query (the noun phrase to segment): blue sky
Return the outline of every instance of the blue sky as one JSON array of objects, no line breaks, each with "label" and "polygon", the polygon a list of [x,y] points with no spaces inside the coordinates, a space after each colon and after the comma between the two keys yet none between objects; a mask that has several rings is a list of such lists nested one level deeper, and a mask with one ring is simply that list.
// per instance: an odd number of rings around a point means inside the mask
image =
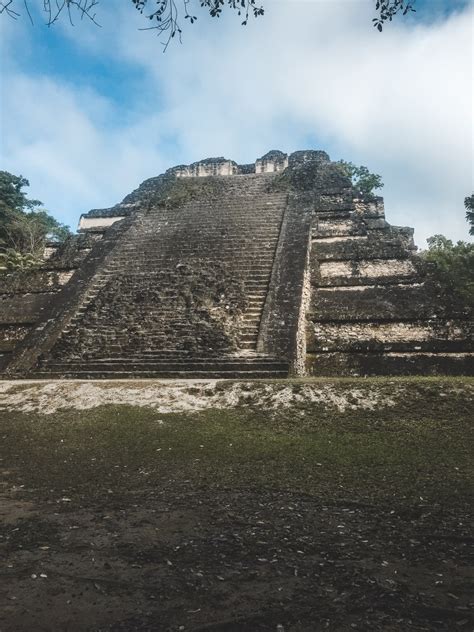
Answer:
[{"label": "blue sky", "polygon": [[381,35],[372,28],[373,0],[262,0],[267,14],[243,28],[235,15],[212,21],[201,14],[197,23],[185,29],[182,45],[172,44],[164,55],[156,34],[137,30],[143,24],[127,1],[102,0],[97,13],[101,28],[79,21],[73,29],[65,20],[48,30],[37,15],[33,27],[24,17],[16,22],[1,16],[1,168],[29,178],[31,196],[40,198],[56,217],[74,227],[81,212],[116,203],[141,182],[171,166],[221,154],[240,162],[251,162],[270,149],[321,148],[332,156],[365,165],[383,175],[387,217],[392,224],[414,226],[416,242],[423,247],[425,238],[439,231],[454,239],[468,238],[462,201],[472,190],[473,141],[472,134],[472,3],[464,0],[417,0],[417,13],[391,23]]}]

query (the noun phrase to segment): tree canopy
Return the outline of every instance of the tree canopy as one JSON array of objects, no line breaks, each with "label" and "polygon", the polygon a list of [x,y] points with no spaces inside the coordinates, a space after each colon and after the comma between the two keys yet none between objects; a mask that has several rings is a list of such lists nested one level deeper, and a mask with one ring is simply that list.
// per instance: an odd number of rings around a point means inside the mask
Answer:
[{"label": "tree canopy", "polygon": [[469,231],[470,235],[474,235],[474,194],[471,194],[471,196],[466,197],[464,201],[466,212],[466,219],[470,226]]},{"label": "tree canopy", "polygon": [[[130,6],[140,13],[146,22],[143,30],[153,29],[166,36],[165,48],[175,36],[181,37],[183,20],[192,24],[197,20],[199,11],[205,9],[211,17],[219,18],[224,10],[233,10],[241,20],[242,25],[246,25],[250,17],[256,18],[263,15],[265,10],[260,0],[128,0]],[[42,11],[47,25],[51,26],[65,16],[73,25],[75,17],[88,19],[98,25],[97,10],[101,0],[0,0],[0,12],[16,19],[25,13],[33,23],[31,7],[37,3]],[[392,21],[397,14],[405,15],[410,12],[414,12],[416,0],[374,0],[374,17],[372,21],[375,28],[382,32],[385,23]],[[109,10],[114,11],[115,7]]]},{"label": "tree canopy", "polygon": [[29,186],[28,180],[22,176],[17,176],[5,171],[0,171],[0,268],[27,267],[41,261],[47,240],[62,242],[71,234],[68,227],[60,223],[45,210],[41,208],[42,204],[39,200],[29,199],[23,189]]},{"label": "tree canopy", "polygon": [[434,265],[432,269],[432,275],[446,292],[470,308],[474,308],[474,244],[461,241],[454,243],[443,235],[437,234],[427,239],[428,249],[421,253],[423,258]]}]

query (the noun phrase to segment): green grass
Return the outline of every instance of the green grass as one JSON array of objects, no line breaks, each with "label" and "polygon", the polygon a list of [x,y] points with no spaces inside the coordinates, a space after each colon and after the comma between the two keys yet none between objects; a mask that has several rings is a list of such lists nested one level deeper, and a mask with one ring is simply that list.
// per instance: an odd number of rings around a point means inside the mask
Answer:
[{"label": "green grass", "polygon": [[[49,496],[52,490],[59,494],[102,495],[113,489],[131,490],[145,486],[167,486],[174,483],[223,487],[281,488],[332,498],[352,499],[367,502],[419,502],[419,498],[451,503],[468,502],[471,484],[472,404],[463,387],[463,379],[390,380],[376,382],[388,395],[395,385],[403,384],[408,394],[394,406],[381,406],[376,410],[347,410],[341,413],[320,404],[303,404],[288,410],[274,411],[252,405],[252,387],[246,405],[234,409],[182,414],[162,414],[151,409],[128,406],[105,406],[86,411],[64,411],[49,415],[16,412],[0,413],[0,428],[2,465],[11,481]],[[355,385],[362,389],[375,386],[375,380],[353,381],[331,380],[342,389]],[[444,397],[440,393],[448,384],[451,388]],[[293,381],[296,390],[303,381]]]}]

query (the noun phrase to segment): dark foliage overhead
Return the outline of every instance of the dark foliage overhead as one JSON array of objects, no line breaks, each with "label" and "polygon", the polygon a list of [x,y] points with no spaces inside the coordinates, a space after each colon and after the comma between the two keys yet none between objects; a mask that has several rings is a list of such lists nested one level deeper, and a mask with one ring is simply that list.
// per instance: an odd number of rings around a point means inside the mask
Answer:
[{"label": "dark foliage overhead", "polygon": [[[192,25],[197,19],[199,11],[203,9],[207,11],[211,17],[218,18],[226,8],[232,10],[242,19],[242,25],[246,25],[250,17],[258,17],[264,15],[264,7],[259,0],[127,0],[148,21],[143,30],[156,30],[159,35],[164,35],[166,39],[164,43],[165,49],[173,38],[181,36],[183,21],[189,21]],[[75,18],[86,18],[98,25],[96,9],[100,4],[100,0],[0,0],[0,14],[5,14],[13,18],[17,18],[26,13],[33,23],[31,8],[37,3],[43,12],[46,24],[51,26],[64,16],[73,24]],[[373,0],[375,7],[374,27],[382,32],[384,23],[391,21],[398,14],[406,15],[407,13],[415,11],[414,6],[417,0]]]}]

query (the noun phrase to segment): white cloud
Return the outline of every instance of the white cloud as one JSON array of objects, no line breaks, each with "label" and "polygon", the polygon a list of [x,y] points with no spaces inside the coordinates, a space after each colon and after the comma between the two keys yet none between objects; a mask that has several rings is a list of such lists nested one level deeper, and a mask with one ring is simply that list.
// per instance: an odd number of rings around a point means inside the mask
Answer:
[{"label": "white cloud", "polygon": [[42,196],[52,210],[66,209],[70,220],[89,207],[116,202],[141,180],[179,162],[188,162],[212,155],[222,155],[248,163],[272,147],[291,151],[310,144],[326,150],[336,159],[341,157],[365,165],[384,176],[387,217],[392,223],[414,225],[418,244],[429,235],[440,231],[453,238],[467,238],[462,201],[472,188],[472,31],[470,6],[446,19],[425,24],[396,21],[379,34],[371,27],[372,1],[275,1],[267,4],[267,14],[244,29],[230,16],[217,22],[203,19],[185,31],[184,46],[174,45],[163,56],[157,37],[134,30],[138,21],[123,9],[110,20],[103,9],[103,29],[77,32],[61,27],[87,53],[108,58],[109,63],[131,65],[142,75],[143,97],[136,95],[123,107],[137,112],[137,122],[111,125],[107,121],[119,118],[120,106],[91,91],[83,94],[56,79],[10,73],[6,108],[11,126],[5,146],[11,170],[22,171],[34,184],[34,195]]}]

